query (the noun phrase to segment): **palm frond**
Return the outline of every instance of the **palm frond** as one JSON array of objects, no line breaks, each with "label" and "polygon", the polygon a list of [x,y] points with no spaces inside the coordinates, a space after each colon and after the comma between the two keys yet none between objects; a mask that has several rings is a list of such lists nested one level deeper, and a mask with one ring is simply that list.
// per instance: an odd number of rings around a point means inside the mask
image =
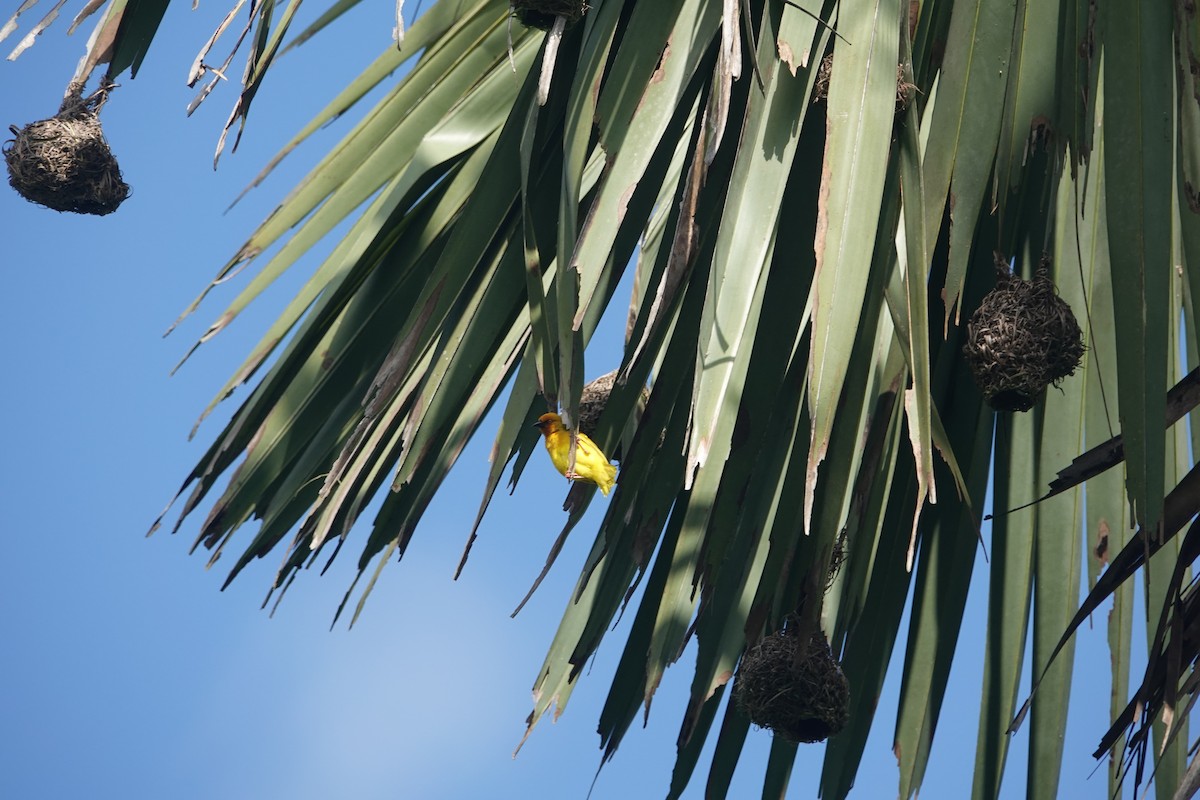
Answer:
[{"label": "palm frond", "polygon": [[[1194,410],[1184,372],[1195,366],[1200,228],[1196,12],[1185,4],[927,0],[842,4],[812,0],[604,0],[551,36],[520,26],[504,0],[439,0],[281,149],[253,185],[329,120],[354,111],[361,118],[230,258],[185,314],[244,268],[254,275],[192,348],[210,340],[340,225],[348,230],[204,412],[249,383],[250,392],[181,487],[182,519],[206,511],[197,540],[216,557],[245,537],[229,577],[273,551],[283,560],[271,592],[285,591],[306,567],[360,539],[352,620],[389,559],[402,556],[458,455],[495,403],[505,405],[470,548],[507,467],[514,489],[537,442],[527,423],[548,407],[574,422],[597,345],[620,348],[620,370],[594,439],[609,452],[621,443],[621,473],[535,684],[529,732],[552,706],[561,713],[610,625],[642,589],[599,722],[605,761],[686,647],[697,654],[669,795],[678,797],[695,778],[706,740],[717,737],[706,787],[723,797],[752,724],[727,697],[745,649],[789,621],[826,634],[851,687],[848,726],[825,747],[822,796],[845,797],[855,780],[893,650],[903,637],[901,696],[894,732],[901,797],[915,795],[924,779],[959,642],[989,482],[1000,510],[990,527],[988,622],[973,796],[996,797],[1004,776],[1028,640],[1036,680],[1027,771],[1030,796],[1056,796],[1070,691],[1072,631],[1111,597],[1114,723],[1096,754],[1123,757],[1137,780],[1152,746],[1161,796],[1182,780],[1195,659],[1194,531],[1177,537],[1200,508],[1187,451],[1198,429],[1171,425]],[[1029,414],[992,413],[963,360],[964,323],[994,284],[997,262],[1029,275],[1042,265],[1085,326],[1088,354],[1074,375],[1043,393]],[[166,4],[112,2],[100,23],[82,74],[107,62],[109,78],[139,69]],[[247,8],[248,66],[227,131],[246,125],[250,104],[283,51],[297,3]],[[1133,630],[1129,579],[1145,567],[1151,580],[1149,665],[1131,700],[1126,694]],[[797,745],[775,738],[763,787],[773,797],[786,789]],[[548,568],[595,493],[576,485]],[[623,342],[593,340],[605,313],[627,315]],[[354,4],[338,1],[292,42],[308,40]],[[357,105],[401,67],[407,70],[370,110]],[[828,579],[835,546],[847,551],[840,573]],[[370,524],[359,518],[375,497],[383,502]],[[1078,605],[1085,551],[1088,593]],[[633,297],[617,294],[630,269]],[[1114,792],[1127,770],[1111,769]]]}]

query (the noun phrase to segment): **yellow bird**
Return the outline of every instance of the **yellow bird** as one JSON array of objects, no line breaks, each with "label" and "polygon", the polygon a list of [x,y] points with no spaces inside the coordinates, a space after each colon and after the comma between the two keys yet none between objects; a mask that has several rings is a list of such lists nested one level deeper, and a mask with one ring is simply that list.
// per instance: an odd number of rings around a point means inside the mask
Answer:
[{"label": "yellow bird", "polygon": [[546,448],[556,469],[570,480],[579,480],[596,484],[606,497],[615,483],[617,468],[609,462],[608,458],[590,438],[581,432],[577,434],[575,468],[573,472],[569,470],[569,462],[571,442],[571,432],[564,427],[560,415],[552,413],[542,415],[534,425],[544,436]]}]

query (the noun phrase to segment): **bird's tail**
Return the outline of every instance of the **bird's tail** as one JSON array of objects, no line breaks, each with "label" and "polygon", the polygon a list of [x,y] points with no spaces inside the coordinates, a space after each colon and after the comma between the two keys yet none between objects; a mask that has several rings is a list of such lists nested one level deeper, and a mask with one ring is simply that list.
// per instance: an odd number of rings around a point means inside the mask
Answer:
[{"label": "bird's tail", "polygon": [[600,486],[604,495],[607,496],[615,483],[617,471],[617,467],[609,463],[605,465],[605,473],[606,479]]}]

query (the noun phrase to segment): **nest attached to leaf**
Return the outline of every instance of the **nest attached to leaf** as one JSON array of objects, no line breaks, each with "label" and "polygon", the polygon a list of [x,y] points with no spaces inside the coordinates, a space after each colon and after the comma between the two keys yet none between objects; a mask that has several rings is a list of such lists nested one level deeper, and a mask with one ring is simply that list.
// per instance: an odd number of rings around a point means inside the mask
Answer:
[{"label": "nest attached to leaf", "polygon": [[847,531],[844,527],[835,539],[826,576],[825,589],[827,593],[833,586],[848,556],[846,543]]},{"label": "nest attached to leaf", "polygon": [[[618,374],[616,369],[595,379],[584,386],[581,393],[578,414],[577,431],[594,438],[599,420],[607,404]],[[639,414],[649,399],[649,390],[643,386],[642,395],[638,405]],[[613,456],[619,460],[619,456]]]},{"label": "nest attached to leaf", "polygon": [[50,118],[33,122],[21,128],[9,127],[15,137],[4,144],[3,151],[12,187],[26,199],[57,211],[101,215],[112,214],[130,194],[129,186],[123,182],[119,167],[104,136],[98,115],[111,87],[104,86],[87,99],[82,99],[82,87],[73,89],[64,101],[58,114]]},{"label": "nest attached to leaf", "polygon": [[510,0],[511,8],[523,25],[549,31],[553,26],[557,17],[565,17],[567,28],[580,20],[590,7],[585,0]]},{"label": "nest attached to leaf", "polygon": [[812,93],[813,103],[828,99],[833,60],[833,53],[828,53],[822,59],[818,67],[817,76]]},{"label": "nest attached to leaf", "polygon": [[850,695],[848,683],[838,661],[834,659],[825,636],[819,630],[808,636],[798,635],[793,624],[767,636],[743,656],[733,690],[733,699],[752,722],[789,741],[808,743],[822,741],[842,730],[848,720]]},{"label": "nest attached to leaf", "polygon": [[[822,60],[818,68],[817,76],[812,93],[813,102],[824,101],[828,98],[833,61],[833,53],[828,53]],[[915,96],[917,89],[916,85],[908,82],[905,76],[903,63],[897,65],[895,110],[897,114],[905,111],[912,100]]]},{"label": "nest attached to leaf", "polygon": [[978,387],[990,406],[1001,411],[1028,411],[1048,385],[1057,385],[1078,368],[1085,350],[1080,327],[1069,305],[1059,297],[1049,275],[1045,258],[1032,280],[1027,281],[1009,272],[1007,264],[998,258],[996,287],[986,295],[968,323],[966,341],[963,351]]},{"label": "nest attached to leaf", "polygon": [[594,437],[599,419],[605,408],[615,382],[618,371],[614,370],[599,377],[584,386],[581,393],[578,414],[578,430],[590,437]]}]

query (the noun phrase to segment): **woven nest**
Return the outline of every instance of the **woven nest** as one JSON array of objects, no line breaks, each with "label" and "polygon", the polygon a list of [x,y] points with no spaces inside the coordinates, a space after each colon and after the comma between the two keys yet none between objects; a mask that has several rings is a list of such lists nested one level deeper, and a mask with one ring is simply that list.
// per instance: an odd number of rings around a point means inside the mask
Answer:
[{"label": "woven nest", "polygon": [[836,538],[831,553],[831,558],[826,577],[825,589],[827,593],[833,586],[848,555],[846,544],[847,533],[846,529],[842,529]]},{"label": "woven nest", "polygon": [[594,438],[598,421],[605,408],[618,372],[614,370],[601,376],[585,385],[582,390],[578,412],[578,431]]},{"label": "woven nest", "polygon": [[733,691],[733,697],[739,708],[754,723],[789,741],[810,743],[824,740],[842,730],[847,722],[850,696],[848,683],[838,661],[834,659],[824,636],[819,630],[807,638],[798,637],[791,626],[768,636],[743,656]]},{"label": "woven nest", "polygon": [[[581,393],[578,411],[578,422],[577,429],[590,437],[594,437],[599,420],[606,406],[617,376],[618,371],[614,370],[595,379],[584,386]],[[649,390],[643,386],[641,401],[638,406],[644,406],[649,397]]]},{"label": "woven nest", "polygon": [[549,31],[552,28],[557,17],[564,17],[568,27],[579,21],[590,7],[585,0],[511,0],[511,8],[523,25]]},{"label": "woven nest", "polygon": [[[825,101],[828,97],[833,61],[833,54],[829,53],[821,60],[812,94],[813,102]],[[899,113],[905,111],[915,95],[917,87],[906,80],[904,72],[904,64],[897,64],[895,112]]]},{"label": "woven nest", "polygon": [[812,96],[814,104],[816,102],[827,100],[829,91],[833,60],[833,53],[828,53],[822,59],[818,67],[817,77],[814,86]]},{"label": "woven nest", "polygon": [[1028,411],[1048,385],[1057,385],[1079,367],[1084,351],[1081,329],[1069,305],[1058,297],[1044,262],[1030,282],[1010,273],[1005,262],[997,263],[997,285],[984,299],[969,321],[963,351],[978,387],[990,406],[1001,411]]},{"label": "woven nest", "polygon": [[31,123],[22,128],[9,127],[15,137],[4,144],[3,150],[11,186],[26,199],[57,211],[101,215],[112,214],[129,195],[130,189],[122,180],[120,169],[105,139],[98,116],[109,89],[104,87],[85,100],[78,89],[69,94],[58,114],[51,118]]}]

